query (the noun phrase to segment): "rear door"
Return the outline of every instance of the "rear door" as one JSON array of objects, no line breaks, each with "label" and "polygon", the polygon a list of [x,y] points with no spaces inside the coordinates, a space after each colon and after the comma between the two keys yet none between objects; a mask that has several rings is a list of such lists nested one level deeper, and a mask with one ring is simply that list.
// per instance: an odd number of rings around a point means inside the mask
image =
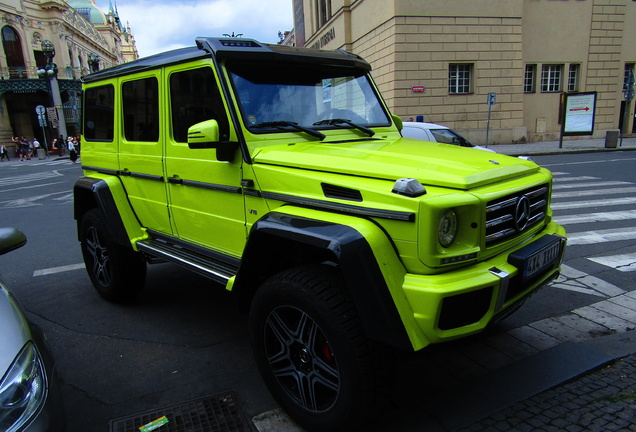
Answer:
[{"label": "rear door", "polygon": [[124,78],[120,80],[122,128],[119,152],[119,171],[130,201],[141,223],[144,227],[171,235],[172,231],[168,212],[166,189],[163,171],[163,157],[162,132],[160,126],[160,107],[163,102],[159,92],[161,69],[142,74]]}]

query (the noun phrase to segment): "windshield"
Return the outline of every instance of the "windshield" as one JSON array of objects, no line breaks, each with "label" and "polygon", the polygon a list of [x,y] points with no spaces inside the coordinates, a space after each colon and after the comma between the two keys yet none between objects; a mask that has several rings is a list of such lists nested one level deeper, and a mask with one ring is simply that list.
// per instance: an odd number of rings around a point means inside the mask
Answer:
[{"label": "windshield", "polygon": [[[255,133],[289,130],[299,130],[298,126],[305,128],[318,129],[352,128],[380,126],[389,126],[391,122],[369,80],[361,71],[358,77],[353,75],[357,70],[350,68],[336,68],[317,65],[299,65],[281,64],[271,65],[234,63],[227,66],[239,101],[239,107],[245,124]],[[326,122],[329,118],[337,121]]]}]

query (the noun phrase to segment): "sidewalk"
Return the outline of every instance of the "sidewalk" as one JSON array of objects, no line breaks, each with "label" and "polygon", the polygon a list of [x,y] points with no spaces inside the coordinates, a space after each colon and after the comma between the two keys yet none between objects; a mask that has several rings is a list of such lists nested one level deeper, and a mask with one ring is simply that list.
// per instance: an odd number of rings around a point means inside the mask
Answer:
[{"label": "sidewalk", "polygon": [[617,151],[636,150],[636,137],[624,137],[621,144],[620,137],[616,148],[605,148],[605,139],[579,139],[563,141],[562,146],[559,146],[559,141],[553,141],[535,142],[515,144],[499,144],[487,146],[499,153],[513,156],[532,155],[547,155],[567,153],[612,152]]}]

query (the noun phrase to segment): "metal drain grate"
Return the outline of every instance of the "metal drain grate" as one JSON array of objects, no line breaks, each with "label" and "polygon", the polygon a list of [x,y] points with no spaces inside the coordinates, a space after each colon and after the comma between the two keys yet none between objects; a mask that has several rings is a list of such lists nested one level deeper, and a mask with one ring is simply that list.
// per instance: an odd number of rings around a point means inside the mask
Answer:
[{"label": "metal drain grate", "polygon": [[139,428],[163,416],[167,417],[169,422],[157,428],[155,432],[248,432],[253,430],[244,413],[236,401],[234,391],[220,394],[208,396],[167,407],[160,408],[142,413],[120,418],[110,421],[110,432],[139,432]]}]

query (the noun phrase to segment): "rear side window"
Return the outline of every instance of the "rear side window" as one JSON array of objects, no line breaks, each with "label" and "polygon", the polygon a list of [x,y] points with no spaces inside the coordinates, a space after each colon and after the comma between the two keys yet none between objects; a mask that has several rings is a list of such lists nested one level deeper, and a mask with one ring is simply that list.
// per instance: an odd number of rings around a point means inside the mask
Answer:
[{"label": "rear side window", "polygon": [[208,67],[203,67],[174,73],[170,77],[170,91],[173,137],[176,142],[187,142],[187,132],[189,127],[202,121],[214,119],[218,121],[221,142],[229,139],[229,125],[222,99],[212,69]]},{"label": "rear side window", "polygon": [[112,141],[114,130],[114,87],[110,85],[95,87],[84,90],[84,103],[83,134],[84,139],[90,141]]},{"label": "rear side window", "polygon": [[156,77],[150,77],[133,81],[123,83],[122,88],[123,122],[125,139],[129,141],[156,142],[159,140],[159,113],[158,82]]}]

